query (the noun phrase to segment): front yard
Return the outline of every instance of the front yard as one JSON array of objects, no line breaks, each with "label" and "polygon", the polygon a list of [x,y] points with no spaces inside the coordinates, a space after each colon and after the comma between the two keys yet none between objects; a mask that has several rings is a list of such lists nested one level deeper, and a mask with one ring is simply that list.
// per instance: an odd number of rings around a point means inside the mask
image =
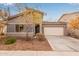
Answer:
[{"label": "front yard", "polygon": [[36,39],[31,40],[27,41],[26,42],[25,38],[18,38],[20,37],[16,38],[16,42],[12,44],[4,44],[4,38],[0,43],[0,50],[4,50],[13,51],[19,50],[26,51],[52,51],[52,49],[49,44],[47,40],[41,41],[40,41]]}]

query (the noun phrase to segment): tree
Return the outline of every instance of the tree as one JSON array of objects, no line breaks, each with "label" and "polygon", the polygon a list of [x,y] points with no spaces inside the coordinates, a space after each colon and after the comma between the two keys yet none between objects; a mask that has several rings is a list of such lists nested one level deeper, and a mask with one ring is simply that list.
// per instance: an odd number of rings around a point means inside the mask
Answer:
[{"label": "tree", "polygon": [[79,17],[75,17],[75,18],[69,21],[68,26],[70,29],[79,29]]},{"label": "tree", "polygon": [[0,23],[0,39],[2,38],[1,34],[2,35],[5,33],[3,32],[5,25],[6,27],[6,21],[1,20]]},{"label": "tree", "polygon": [[21,12],[27,7],[24,3],[15,3],[14,6],[15,4],[15,8],[16,6],[18,10],[16,11]]},{"label": "tree", "polygon": [[[33,31],[33,26],[32,28],[33,24],[32,20],[33,22],[32,17],[32,10],[26,10],[26,8],[23,12],[23,16],[26,23],[26,40],[30,40],[29,35],[29,31],[30,33],[32,29]],[[30,20],[30,18],[31,18],[31,19]]]},{"label": "tree", "polygon": [[23,14],[23,21],[25,21],[27,25],[25,26],[26,28],[26,40],[28,40],[28,25],[29,27],[26,17],[28,13],[29,12],[26,12],[25,8],[26,9],[24,4],[20,3],[15,3],[16,8],[17,6],[18,12]]}]

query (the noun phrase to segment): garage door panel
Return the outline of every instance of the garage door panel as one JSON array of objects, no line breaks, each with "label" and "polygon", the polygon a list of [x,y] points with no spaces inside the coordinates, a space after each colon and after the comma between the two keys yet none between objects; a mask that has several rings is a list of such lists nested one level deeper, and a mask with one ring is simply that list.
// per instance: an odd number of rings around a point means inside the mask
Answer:
[{"label": "garage door panel", "polygon": [[44,34],[47,35],[64,35],[64,28],[62,27],[45,27],[44,30]]}]

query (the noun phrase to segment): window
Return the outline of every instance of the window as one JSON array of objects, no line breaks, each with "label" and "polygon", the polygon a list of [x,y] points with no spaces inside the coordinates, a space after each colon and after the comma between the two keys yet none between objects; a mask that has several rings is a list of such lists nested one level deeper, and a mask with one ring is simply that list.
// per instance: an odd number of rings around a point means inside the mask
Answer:
[{"label": "window", "polygon": [[15,28],[14,30],[15,27],[15,24],[7,24],[7,32],[15,32]]},{"label": "window", "polygon": [[22,24],[17,24],[16,27],[16,32],[22,32],[24,29],[24,25]]}]

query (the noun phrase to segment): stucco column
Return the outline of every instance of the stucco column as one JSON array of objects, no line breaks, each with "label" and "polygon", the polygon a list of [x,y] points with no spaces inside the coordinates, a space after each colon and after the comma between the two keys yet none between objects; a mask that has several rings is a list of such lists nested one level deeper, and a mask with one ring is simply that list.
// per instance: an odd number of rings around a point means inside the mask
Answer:
[{"label": "stucco column", "polygon": [[33,32],[35,36],[35,23],[33,26]]},{"label": "stucco column", "polygon": [[40,24],[40,33],[42,33],[42,24]]}]

